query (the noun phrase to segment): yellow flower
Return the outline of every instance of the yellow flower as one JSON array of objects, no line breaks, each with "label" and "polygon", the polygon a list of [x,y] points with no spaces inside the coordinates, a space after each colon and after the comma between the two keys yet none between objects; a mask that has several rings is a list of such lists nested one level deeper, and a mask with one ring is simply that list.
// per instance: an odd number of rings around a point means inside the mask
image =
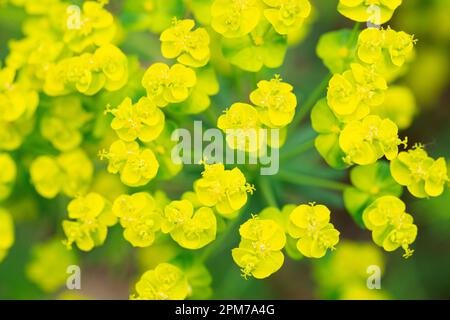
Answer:
[{"label": "yellow flower", "polygon": [[260,20],[262,7],[260,0],[215,0],[212,5],[211,10],[212,19],[211,24],[214,30],[219,33],[228,38],[234,38],[243,36],[251,32],[256,26]]},{"label": "yellow flower", "polygon": [[400,153],[397,158],[391,161],[391,172],[392,176],[400,185],[407,186],[409,192],[416,197],[420,198],[431,197],[436,197],[440,195],[444,192],[444,187],[449,180],[448,176],[446,160],[442,157],[435,160],[429,156],[422,146],[416,145],[413,149]]},{"label": "yellow flower", "polygon": [[0,262],[3,260],[11,246],[13,245],[15,238],[14,225],[12,217],[9,212],[2,208],[0,208]]},{"label": "yellow flower", "polygon": [[273,220],[260,219],[255,216],[240,226],[239,232],[241,236],[241,241],[238,248],[233,248],[232,253],[233,259],[241,269],[242,275],[245,278],[252,276],[258,279],[266,278],[280,269],[284,262],[284,256],[281,251],[286,243],[286,236],[281,226]]},{"label": "yellow flower", "polygon": [[417,236],[417,226],[413,222],[413,217],[405,212],[406,206],[400,199],[392,196],[383,196],[374,201],[370,206],[366,208],[363,214],[363,220],[366,227],[372,231],[372,238],[376,244],[384,248],[388,252],[393,251],[400,247],[404,249],[405,253],[403,257],[407,258],[412,255],[413,251],[409,247],[415,240]]},{"label": "yellow flower", "polygon": [[212,209],[205,207],[200,207],[188,220],[181,222],[176,222],[176,227],[170,232],[172,239],[176,241],[181,247],[192,250],[199,249],[214,241],[216,237],[217,225],[216,218]]},{"label": "yellow flower", "polygon": [[176,64],[169,68],[169,66],[163,63],[155,63],[148,68],[143,77],[142,82],[142,86],[146,89],[148,97],[155,102],[158,107],[163,107],[170,103],[178,103],[187,99],[190,93],[190,89],[196,84],[196,75],[193,70],[180,64]]},{"label": "yellow flower", "polygon": [[50,141],[55,148],[62,151],[68,151],[77,147],[81,144],[83,137],[81,131],[82,127],[92,118],[92,114],[87,112],[82,108],[81,101],[78,97],[72,95],[72,96],[56,97],[52,106],[46,114],[42,117],[40,125],[40,131],[43,137]]},{"label": "yellow flower", "polygon": [[13,184],[15,183],[17,172],[17,168],[15,163],[13,159],[9,154],[5,153],[0,153],[0,167],[2,168],[0,172],[0,201],[6,199],[10,194],[12,190]]},{"label": "yellow flower", "polygon": [[382,104],[384,100],[384,93],[387,88],[387,84],[384,78],[377,74],[374,70],[369,67],[365,67],[355,63],[351,65],[351,69],[346,71],[342,74],[336,74],[330,79],[327,95],[327,100],[330,107],[338,118],[344,121],[359,120],[369,114],[371,106],[376,106]]},{"label": "yellow flower", "polygon": [[74,252],[66,250],[59,239],[53,239],[46,242],[35,245],[32,249],[32,260],[27,264],[25,269],[27,277],[44,291],[48,293],[54,292],[64,285],[65,285],[68,277],[67,270],[69,266],[77,264],[77,259]]},{"label": "yellow flower", "polygon": [[339,12],[346,17],[352,20],[360,22],[370,22],[374,24],[379,25],[383,24],[389,21],[392,17],[395,10],[402,4],[402,0],[339,0],[338,9]]},{"label": "yellow flower", "polygon": [[297,207],[290,213],[288,229],[289,235],[295,239],[299,239],[297,243],[297,248],[304,256],[312,258],[319,258],[324,257],[328,249],[334,250],[336,245],[339,241],[340,232],[334,228],[333,224],[329,223],[330,219],[330,211],[326,206],[313,204],[307,205],[304,204]]},{"label": "yellow flower", "polygon": [[121,179],[123,183],[129,186],[141,186],[146,184],[155,177],[158,171],[159,164],[152,150],[146,148],[142,150],[137,154],[130,155],[127,160],[121,173]]},{"label": "yellow flower", "polygon": [[262,145],[266,142],[261,134],[261,125],[258,112],[255,107],[244,103],[234,103],[230,108],[226,110],[224,114],[219,117],[217,121],[217,127],[225,132],[227,144],[230,148],[248,152],[255,152],[260,149]]},{"label": "yellow flower", "polygon": [[83,5],[79,19],[71,19],[70,12],[65,13],[68,15],[64,18],[66,28],[63,38],[64,42],[67,43],[70,49],[76,52],[82,52],[88,47],[93,45],[100,46],[111,42],[116,33],[116,28],[112,14],[103,8],[103,4],[93,1],[85,1]]},{"label": "yellow flower", "polygon": [[202,178],[198,180],[194,183],[194,189],[199,201],[205,206],[214,207],[219,214],[230,217],[232,216],[246,204],[247,200],[247,193],[253,194],[254,187],[246,182],[246,179],[242,172],[237,168],[230,170],[225,170],[223,164],[217,164],[209,165],[205,164],[205,169],[202,174]]},{"label": "yellow flower", "polygon": [[112,212],[111,206],[104,197],[96,193],[90,193],[83,197],[79,197],[71,201],[68,205],[68,217],[76,221],[64,220],[62,224],[64,232],[67,238],[64,242],[69,250],[71,247],[74,242],[80,250],[87,251],[93,250],[94,246],[99,246],[103,244],[107,235],[107,228],[113,225],[117,222],[117,218]]},{"label": "yellow flower", "polygon": [[266,18],[272,25],[279,34],[285,35],[299,29],[302,25],[304,21],[311,13],[311,5],[308,0],[263,0],[265,4],[269,6],[269,8],[264,10],[264,15]]},{"label": "yellow flower", "polygon": [[158,108],[156,106],[153,101],[146,97],[141,97],[137,104],[132,104],[131,98],[126,97],[116,109],[110,110],[114,117],[111,126],[122,140],[127,141],[133,141],[137,138],[144,142],[148,142],[156,139],[161,133],[164,127],[165,117],[163,112]]},{"label": "yellow flower", "polygon": [[40,156],[33,160],[30,169],[31,180],[39,194],[47,198],[53,198],[61,191],[67,195],[72,197],[81,194],[87,190],[92,180],[93,172],[93,167],[92,163],[82,149],[76,149],[69,152],[62,153],[58,157],[46,156]]},{"label": "yellow flower", "polygon": [[120,179],[125,185],[135,187],[144,185],[154,178],[158,172],[159,168],[159,164],[153,151],[148,148],[140,148],[139,144],[135,141],[127,142],[120,140],[116,140],[110,147],[109,152],[104,150],[100,151],[99,155],[101,159],[108,159],[109,163],[108,167],[108,171],[112,173],[120,173]]},{"label": "yellow flower", "polygon": [[154,270],[150,270],[144,273],[136,285],[136,295],[131,295],[129,299],[146,300],[182,300],[186,298],[190,292],[189,285],[186,276],[182,270],[172,264],[164,263],[160,263]]},{"label": "yellow flower", "polygon": [[192,31],[195,24],[194,20],[189,19],[181,20],[177,20],[175,19],[172,26],[164,31],[160,35],[162,56],[169,59],[177,58],[178,62],[191,67],[201,67],[207,64],[210,56],[209,41],[210,41],[208,32],[203,28],[199,28],[194,31]]},{"label": "yellow flower", "polygon": [[396,158],[398,153],[398,145],[404,143],[398,137],[398,129],[395,123],[388,119],[383,119],[374,115],[370,115],[359,121],[353,121],[347,124],[343,129],[339,137],[339,144],[343,152],[347,155],[344,160],[350,164],[355,163],[361,165],[366,165],[374,163],[379,159],[384,156],[389,160]]},{"label": "yellow flower", "polygon": [[253,104],[259,107],[258,112],[262,123],[267,126],[273,128],[279,128],[288,125],[292,120],[295,114],[295,109],[297,105],[297,100],[295,94],[292,93],[293,88],[290,84],[283,82],[279,75],[277,75],[269,81],[264,80],[257,82],[258,89],[254,90],[250,95],[250,99]]},{"label": "yellow flower", "polygon": [[116,216],[120,218],[120,222],[124,230],[123,234],[125,239],[131,243],[134,247],[147,247],[153,244],[155,237],[155,233],[160,230],[162,218],[161,212],[154,199],[151,195],[145,192],[140,192],[130,195],[120,195],[114,202],[113,207],[113,211]]},{"label": "yellow flower", "polygon": [[102,46],[96,50],[93,57],[94,61],[98,62],[98,68],[100,68],[105,77],[105,81],[104,86],[106,90],[111,91],[115,91],[123,87],[126,83],[128,79],[128,63],[127,58],[121,50],[115,46],[110,44],[107,44]]}]

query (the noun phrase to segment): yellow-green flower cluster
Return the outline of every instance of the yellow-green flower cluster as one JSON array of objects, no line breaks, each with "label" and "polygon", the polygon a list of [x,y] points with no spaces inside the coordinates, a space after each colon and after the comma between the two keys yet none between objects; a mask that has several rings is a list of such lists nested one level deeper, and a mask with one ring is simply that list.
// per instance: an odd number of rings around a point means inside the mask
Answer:
[{"label": "yellow-green flower cluster", "polygon": [[401,185],[407,187],[409,192],[416,197],[420,198],[431,197],[436,197],[440,195],[444,192],[444,188],[449,181],[447,170],[447,161],[442,157],[435,160],[429,156],[422,146],[417,145],[412,149],[400,153],[397,158],[391,161],[391,173],[393,178]]},{"label": "yellow-green flower cluster", "polygon": [[384,76],[390,82],[394,80],[397,75],[400,68],[404,66],[404,64],[412,59],[414,46],[416,42],[413,35],[410,35],[405,32],[401,31],[398,32],[390,28],[384,29],[368,28],[360,32],[356,47],[356,53],[357,57],[362,63],[373,66],[376,71]]},{"label": "yellow-green flower cluster", "polygon": [[162,217],[160,208],[157,205],[155,199],[148,193],[144,192],[141,192],[130,195],[121,195],[114,201],[112,209],[114,214],[120,219],[120,223],[124,230],[123,235],[126,240],[136,247],[147,247],[153,244],[155,239],[155,235],[161,228]]},{"label": "yellow-green flower cluster", "polygon": [[127,97],[122,102],[116,109],[111,110],[111,113],[115,116],[110,126],[114,129],[121,140],[129,142],[139,139],[143,142],[149,142],[155,140],[161,133],[164,127],[165,118],[164,114],[155,104],[152,100],[146,97],[142,97],[136,104],[132,103],[131,99]]},{"label": "yellow-green flower cluster", "polygon": [[208,63],[210,56],[209,41],[209,35],[205,28],[199,28],[194,31],[192,31],[195,25],[195,21],[190,19],[180,20],[174,19],[173,26],[167,29],[161,34],[160,39],[162,43],[161,46],[162,55],[166,58],[171,59],[177,58],[177,61],[182,64],[193,67],[202,67]]},{"label": "yellow-green flower cluster", "polygon": [[314,265],[314,276],[319,286],[320,298],[325,299],[362,300],[379,300],[388,299],[389,295],[383,288],[371,289],[367,287],[367,277],[373,272],[371,268],[377,267],[380,272],[379,275],[383,277],[385,269],[385,260],[382,251],[377,248],[373,243],[356,241],[345,240],[340,242],[339,247],[326,261],[323,261],[319,264]]},{"label": "yellow-green flower cluster", "polygon": [[67,283],[68,272],[67,274],[68,267],[77,264],[77,259],[74,252],[66,250],[59,239],[52,239],[44,243],[40,243],[33,246],[31,254],[31,260],[26,266],[26,274],[29,279],[45,292],[50,293],[54,292]]},{"label": "yellow-green flower cluster", "polygon": [[85,196],[81,196],[72,200],[68,205],[68,217],[73,220],[64,220],[62,224],[64,232],[67,238],[63,243],[70,249],[74,242],[81,251],[90,251],[96,246],[102,245],[106,239],[108,231],[108,227],[112,226],[117,223],[117,218],[112,212],[111,204],[100,194],[91,192]]},{"label": "yellow-green flower cluster", "polygon": [[246,71],[257,72],[264,66],[271,68],[278,68],[283,62],[288,44],[287,38],[294,39],[300,36],[303,30],[304,21],[311,15],[311,3],[307,0],[215,0],[211,7],[211,25],[214,30],[223,37],[220,45],[224,55],[230,63]]},{"label": "yellow-green flower cluster", "polygon": [[0,208],[0,263],[4,259],[8,252],[10,248],[13,244],[15,239],[14,224],[13,219],[11,215],[6,209]]},{"label": "yellow-green flower cluster", "polygon": [[145,185],[156,176],[159,168],[159,164],[154,153],[151,149],[140,146],[136,141],[126,142],[122,140],[118,140],[111,144],[108,152],[104,151],[100,152],[100,158],[102,159],[106,158],[109,162],[108,168],[108,172],[115,174],[119,173],[121,181],[126,185],[134,187]]},{"label": "yellow-green flower cluster", "polygon": [[286,236],[281,226],[273,220],[259,219],[256,215],[239,227],[239,231],[241,238],[239,247],[232,250],[232,255],[235,262],[241,269],[243,277],[253,276],[257,279],[261,279],[266,278],[280,269],[284,262],[284,256],[281,251],[286,243]]},{"label": "yellow-green flower cluster", "polygon": [[31,180],[39,194],[46,198],[53,198],[61,192],[70,197],[74,197],[85,192],[89,189],[93,174],[93,164],[86,154],[82,149],[74,149],[74,150],[62,153],[56,157],[48,155],[40,156],[33,160],[30,167]]},{"label": "yellow-green flower cluster", "polygon": [[367,207],[363,214],[363,220],[366,227],[372,231],[372,237],[375,243],[383,248],[387,251],[394,251],[400,247],[404,249],[405,253],[403,257],[408,258],[413,254],[414,250],[411,250],[409,247],[415,240],[417,236],[417,226],[413,222],[413,217],[405,212],[406,206],[400,199],[392,196],[386,196],[376,199],[371,205]]},{"label": "yellow-green flower cluster", "polygon": [[72,150],[80,146],[83,140],[83,135],[81,131],[83,127],[88,121],[92,119],[92,114],[85,111],[82,106],[80,99],[77,97],[72,95],[56,97],[52,102],[52,104],[40,121],[40,131],[43,137],[49,141],[57,149],[63,152]]},{"label": "yellow-green flower cluster", "polygon": [[257,85],[258,89],[254,90],[250,95],[250,100],[256,107],[261,123],[270,128],[282,128],[291,123],[294,117],[297,104],[297,99],[295,95],[292,91],[293,89],[292,85],[282,81],[279,75],[275,75],[275,77],[269,81],[265,80],[259,81]]},{"label": "yellow-green flower cluster", "polygon": [[190,293],[190,287],[184,272],[178,267],[168,263],[161,263],[154,269],[144,273],[136,284],[136,294],[131,294],[130,299],[137,300],[184,300]]},{"label": "yellow-green flower cluster", "polygon": [[330,79],[327,95],[327,100],[330,107],[338,118],[345,122],[362,119],[370,113],[370,107],[382,104],[384,100],[384,93],[387,89],[387,84],[384,78],[377,73],[373,68],[363,66],[356,63],[351,65],[351,69],[346,71],[342,74],[336,74]]},{"label": "yellow-green flower cluster", "polygon": [[225,37],[232,38],[241,37],[246,35],[252,31],[258,24],[263,23],[263,16],[271,24],[278,34],[285,35],[300,28],[305,20],[310,14],[311,10],[311,6],[308,0],[247,0],[243,1],[233,0],[215,0],[211,8],[212,20],[212,26],[214,30]]},{"label": "yellow-green flower cluster", "polygon": [[30,119],[32,119],[39,102],[39,97],[36,91],[26,82],[18,79],[17,71],[15,68],[6,66],[0,70],[0,150],[6,150],[10,151],[19,148],[22,143],[24,138],[31,130]]},{"label": "yellow-green flower cluster", "polygon": [[339,0],[338,9],[339,12],[346,17],[352,20],[360,22],[369,22],[376,25],[380,25],[385,23],[389,21],[392,17],[395,10],[402,4],[402,0]]},{"label": "yellow-green flower cluster", "polygon": [[15,163],[12,157],[7,153],[0,153],[0,166],[2,169],[0,172],[0,201],[7,199],[10,194],[14,185],[16,178],[17,172],[17,168]]},{"label": "yellow-green flower cluster", "polygon": [[389,160],[396,159],[398,152],[398,145],[402,143],[398,137],[398,129],[395,123],[389,119],[383,119],[374,115],[370,115],[359,121],[353,121],[347,124],[342,131],[339,137],[339,145],[346,155],[344,161],[350,164],[355,163],[361,165],[365,165],[372,164],[384,156]]},{"label": "yellow-green flower cluster", "polygon": [[67,23],[64,24],[64,30],[63,41],[67,44],[69,48],[75,52],[81,52],[92,46],[100,46],[111,43],[116,33],[116,27],[113,15],[103,8],[105,1],[85,1],[79,13],[74,11],[66,10],[66,15],[62,17]]},{"label": "yellow-green flower cluster", "polygon": [[286,205],[280,210],[273,207],[266,208],[258,215],[244,223],[240,228],[241,241],[238,248],[232,250],[233,259],[241,269],[243,277],[253,276],[258,279],[266,278],[280,269],[284,261],[284,254],[280,251],[284,248],[287,254],[294,259],[299,259],[303,257],[314,258],[320,258],[324,256],[328,249],[334,250],[336,245],[339,241],[339,233],[330,222],[330,211],[326,206],[311,204],[309,205]]},{"label": "yellow-green flower cluster", "polygon": [[305,256],[311,258],[320,258],[324,256],[328,249],[334,250],[336,245],[339,241],[340,232],[334,228],[333,224],[330,223],[330,211],[325,205],[317,205],[312,203],[308,205],[303,204],[297,207],[290,213],[289,217],[288,232],[291,237],[298,240],[297,243],[297,249]]},{"label": "yellow-green flower cluster", "polygon": [[202,173],[202,178],[201,178],[194,182],[194,188],[198,201],[204,206],[214,208],[217,212],[225,217],[233,217],[246,203],[248,198],[247,193],[253,194],[254,187],[247,182],[243,173],[237,167],[230,170],[225,169],[224,164],[213,164],[211,165],[205,164],[205,169]]},{"label": "yellow-green flower cluster", "polygon": [[265,134],[262,129],[285,129],[287,125],[291,123],[294,117],[297,104],[297,99],[290,84],[283,82],[279,75],[275,75],[274,79],[259,81],[256,90],[252,91],[249,97],[253,105],[245,103],[235,103],[220,116],[217,121],[217,127],[226,133],[226,140],[230,148],[248,152],[255,152],[267,144],[277,148],[281,146],[283,139],[281,138],[277,141],[270,141],[270,132]]},{"label": "yellow-green flower cluster", "polygon": [[128,79],[128,74],[127,59],[120,49],[110,43],[98,48],[94,53],[86,52],[79,56],[75,56],[63,59],[50,67],[44,85],[44,92],[50,96],[56,96],[65,95],[74,92],[79,92],[85,95],[91,96],[97,93],[104,88],[109,91],[114,91],[123,87]]},{"label": "yellow-green flower cluster", "polygon": [[161,228],[162,232],[170,234],[173,240],[177,242],[181,247],[192,250],[199,249],[214,241],[216,237],[217,225],[215,214],[211,208],[207,207],[200,207],[194,212],[193,204],[187,200],[181,200],[177,201],[173,201],[164,207],[164,219]]},{"label": "yellow-green flower cluster", "polygon": [[164,107],[171,103],[178,103],[182,102],[188,98],[191,89],[196,83],[196,75],[192,68],[186,67],[181,64],[175,64],[170,67],[164,63],[155,63],[147,69],[142,80],[142,86],[146,89],[148,98],[149,98],[155,102],[157,106]]}]

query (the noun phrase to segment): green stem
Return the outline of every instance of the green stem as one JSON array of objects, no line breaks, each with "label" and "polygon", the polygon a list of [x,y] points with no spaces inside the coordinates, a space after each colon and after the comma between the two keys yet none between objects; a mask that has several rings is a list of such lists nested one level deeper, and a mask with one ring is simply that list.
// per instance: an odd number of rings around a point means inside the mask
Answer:
[{"label": "green stem", "polygon": [[348,42],[347,45],[347,46],[350,50],[352,46],[357,37],[360,30],[361,23],[359,22],[357,22],[354,26],[352,33]]},{"label": "green stem", "polygon": [[290,128],[294,129],[295,128],[300,124],[319,99],[327,87],[328,83],[331,78],[331,74],[330,73],[325,76],[321,82],[314,90],[308,98],[304,104],[299,110],[290,126]]},{"label": "green stem", "polygon": [[258,185],[261,190],[261,193],[267,204],[268,205],[272,207],[278,207],[278,205],[275,197],[270,186],[269,181],[265,176],[260,176]]},{"label": "green stem", "polygon": [[315,138],[300,144],[295,148],[284,153],[280,156],[280,160],[288,160],[293,158],[309,150],[314,147],[314,144]]},{"label": "green stem", "polygon": [[289,183],[302,186],[313,186],[317,187],[331,190],[342,191],[350,186],[346,184],[341,182],[332,181],[324,178],[315,177],[302,174],[285,171],[282,170],[278,173],[277,178]]}]

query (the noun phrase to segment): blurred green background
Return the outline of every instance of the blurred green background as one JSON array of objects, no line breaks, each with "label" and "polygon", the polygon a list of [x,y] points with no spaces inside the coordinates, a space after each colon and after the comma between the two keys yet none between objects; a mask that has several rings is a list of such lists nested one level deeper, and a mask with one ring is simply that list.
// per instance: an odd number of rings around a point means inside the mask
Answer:
[{"label": "blurred green background", "polygon": [[[272,184],[280,204],[316,201],[326,203],[333,209],[334,223],[341,231],[342,255],[338,250],[317,261],[306,259],[295,261],[287,259],[281,270],[264,281],[242,280],[239,270],[231,258],[230,251],[239,241],[237,230],[224,239],[206,262],[212,276],[213,299],[296,299],[375,298],[412,299],[450,299],[450,192],[448,188],[442,197],[430,200],[418,200],[405,193],[403,197],[419,228],[419,235],[414,245],[415,255],[406,261],[398,252],[388,254],[372,244],[369,232],[358,227],[344,209],[341,193],[310,187],[287,185],[273,179]],[[450,92],[449,88],[450,76],[450,1],[438,0],[407,0],[396,12],[390,24],[394,30],[403,30],[414,35],[418,40],[416,57],[405,76],[395,82],[412,88],[419,110],[412,126],[402,134],[408,136],[410,140],[423,142],[431,156],[450,157]],[[0,299],[39,299],[70,298],[71,294],[60,289],[48,294],[27,277],[25,270],[32,260],[34,246],[61,233],[60,223],[66,214],[67,199],[62,196],[50,201],[39,197],[30,185],[27,176],[23,174],[11,199],[4,205],[14,215],[16,226],[16,241],[5,260],[0,265]],[[315,53],[316,44],[323,33],[344,28],[353,28],[353,22],[342,17],[334,8],[338,1],[314,0],[313,4],[316,10],[307,34],[299,45],[289,49],[283,66],[276,70],[263,69],[255,75],[244,72],[240,73],[241,91],[235,92],[232,79],[220,78],[221,92],[213,98],[213,107],[222,108],[235,101],[244,100],[255,85],[254,79],[266,79],[277,73],[294,85],[300,106],[328,72]],[[106,244],[88,253],[77,253],[82,269],[82,290],[75,293],[85,297],[101,299],[127,299],[132,285],[141,271],[153,267],[157,258],[169,256],[174,249],[169,246],[154,247],[139,250],[133,249],[122,237],[121,227],[117,225],[110,230]],[[143,66],[160,59],[158,36],[147,31],[128,32],[120,47],[129,55],[136,54]],[[344,181],[348,181],[348,172],[340,172],[326,167],[317,152],[312,149],[295,160],[285,160],[280,167],[299,173],[308,173]],[[4,59],[8,52],[7,40],[21,37],[20,26],[25,14],[22,10],[8,6],[0,6],[0,58]],[[381,291],[369,292],[365,288],[366,275],[354,266],[361,262],[362,269],[370,259],[384,266]],[[187,180],[186,186],[168,183],[158,186],[173,196],[181,194],[193,179],[188,171],[174,181]],[[124,25],[131,17],[124,11],[123,1],[113,1],[107,6]],[[289,140],[296,144],[315,135],[306,120],[294,134],[299,137]],[[247,212],[258,213],[264,206],[264,200],[255,195]],[[62,258],[53,254],[44,258],[50,266],[42,274],[51,274],[52,263],[56,264]]]}]

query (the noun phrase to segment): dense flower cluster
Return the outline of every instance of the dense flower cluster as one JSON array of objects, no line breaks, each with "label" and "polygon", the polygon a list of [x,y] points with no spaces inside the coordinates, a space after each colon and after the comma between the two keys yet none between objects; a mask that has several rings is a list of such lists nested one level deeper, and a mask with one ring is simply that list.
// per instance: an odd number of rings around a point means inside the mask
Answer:
[{"label": "dense flower cluster", "polygon": [[[27,277],[45,292],[53,293],[65,283],[67,266],[78,262],[73,245],[85,253],[105,244],[107,237],[118,239],[136,257],[141,275],[129,299],[205,299],[211,296],[211,276],[204,263],[230,231],[240,234],[240,243],[228,253],[239,268],[243,277],[267,278],[282,268],[285,259],[326,258],[329,269],[339,275],[330,280],[329,285],[340,297],[350,297],[363,290],[358,282],[365,276],[362,264],[348,265],[353,256],[382,266],[384,262],[378,248],[341,241],[340,228],[326,205],[313,203],[278,207],[277,195],[270,192],[280,186],[255,177],[257,165],[236,166],[199,157],[202,161],[186,167],[175,184],[172,180],[184,167],[172,160],[173,132],[183,125],[190,128],[192,119],[201,119],[224,132],[227,146],[249,157],[270,147],[279,149],[287,145],[288,130],[294,129],[311,109],[311,124],[315,132],[314,145],[327,164],[336,169],[350,169],[350,184],[317,180],[315,185],[343,191],[343,204],[355,222],[371,231],[374,243],[388,252],[403,248],[405,258],[411,256],[418,229],[400,197],[404,186],[416,198],[438,197],[449,183],[447,160],[442,157],[435,159],[419,143],[406,151],[408,139],[400,137],[400,131],[410,126],[417,109],[412,91],[405,86],[392,83],[400,77],[414,57],[415,37],[405,32],[379,26],[390,20],[402,0],[339,0],[337,11],[355,21],[376,24],[363,29],[333,31],[322,36],[317,46],[317,54],[330,71],[326,95],[316,90],[311,100],[298,108],[297,91],[278,74],[267,80],[272,71],[262,68],[279,68],[283,63],[287,48],[297,44],[305,35],[314,9],[309,0],[216,0],[194,1],[168,0],[124,1],[123,6],[131,16],[114,16],[106,6],[108,1],[85,1],[80,8],[62,0],[6,0],[7,4],[20,8],[26,15],[22,28],[23,39],[8,41],[9,50],[0,72],[0,263],[15,242],[16,213],[2,205],[15,193],[15,186],[31,186],[33,202],[37,196],[67,205],[67,219],[57,222],[66,239],[55,238],[34,246],[26,270]],[[158,34],[153,40],[161,44],[156,54],[166,60],[146,62],[128,54],[131,44],[124,41],[129,32],[149,30]],[[256,191],[253,181],[257,181],[258,193],[268,204],[248,199]],[[249,88],[238,83],[252,72],[255,80]],[[351,282],[351,291],[341,289],[345,281]],[[256,215],[249,216],[254,207],[262,210]],[[228,107],[219,115],[217,105]],[[226,93],[213,100],[220,89]],[[271,133],[279,133],[277,140],[272,140]]]},{"label": "dense flower cluster", "polygon": [[92,250],[95,246],[99,246],[103,244],[107,236],[108,231],[108,227],[112,226],[117,223],[117,218],[112,214],[111,206],[105,198],[96,193],[89,193],[85,196],[79,197],[71,201],[68,205],[68,217],[73,220],[64,220],[62,224],[64,232],[67,238],[65,243],[68,248],[71,248],[74,242],[80,250],[87,251]]},{"label": "dense flower cluster", "polygon": [[189,295],[189,284],[183,271],[179,268],[171,264],[163,263],[158,265],[155,269],[145,272],[136,284],[136,295],[131,295],[130,299],[143,300],[183,300]]},{"label": "dense flower cluster", "polygon": [[413,222],[413,217],[405,212],[405,204],[398,198],[391,196],[385,196],[379,198],[366,208],[363,214],[363,220],[367,228],[372,231],[372,238],[377,245],[381,246],[387,251],[393,251],[400,247],[404,249],[405,252],[404,257],[406,258],[412,255],[413,251],[408,246],[413,243],[417,235],[417,226]]},{"label": "dense flower cluster", "polygon": [[12,217],[10,213],[4,209],[0,207],[0,262],[2,261],[8,252],[9,248],[13,245],[15,237],[14,226]]},{"label": "dense flower cluster", "polygon": [[130,195],[121,195],[114,201],[112,209],[114,214],[120,219],[120,223],[124,230],[123,234],[124,238],[134,246],[139,247],[146,247],[152,245],[155,239],[155,233],[160,230],[161,224],[161,214],[153,197],[149,193],[141,192]]},{"label": "dense flower cluster", "polygon": [[[444,158],[433,160],[421,146],[415,146],[407,151],[399,151],[399,146],[403,145],[406,150],[408,138],[399,138],[399,129],[404,129],[408,127],[415,112],[415,103],[409,88],[389,85],[401,74],[401,70],[412,57],[416,41],[413,36],[402,31],[398,32],[390,28],[379,28],[371,26],[363,30],[353,39],[353,33],[342,31],[331,33],[323,37],[316,50],[333,75],[329,81],[327,91],[327,98],[319,101],[312,110],[311,117],[313,127],[319,134],[315,141],[316,148],[329,165],[336,168],[344,168],[356,164],[364,167],[353,169],[351,177],[354,187],[346,188],[344,195],[344,201],[347,208],[358,223],[363,224],[372,231],[374,242],[388,251],[392,251],[399,247],[403,247],[407,258],[414,252],[408,247],[416,240],[417,228],[412,222],[412,217],[404,212],[404,204],[397,197],[401,195],[402,186],[406,186],[412,195],[420,198],[438,196],[444,192],[444,186],[448,183],[447,164]],[[381,1],[369,2],[340,0],[338,7],[339,12],[350,19],[361,22],[366,21],[379,25],[388,21],[402,1]],[[390,162],[390,168],[383,163],[378,163],[383,157]],[[331,49],[338,50],[339,55],[333,55]],[[367,16],[372,13],[380,16]],[[370,181],[370,187],[365,181]]]},{"label": "dense flower cluster", "polygon": [[334,250],[339,240],[339,232],[334,228],[333,224],[329,223],[330,219],[330,211],[325,205],[316,205],[313,203],[309,205],[300,205],[292,211],[289,217],[289,222],[288,231],[291,237],[298,239],[297,248],[304,256],[314,258],[320,258],[324,256],[328,249]]},{"label": "dense flower cluster", "polygon": [[195,194],[199,202],[203,205],[209,207],[213,207],[220,214],[226,217],[233,217],[246,203],[248,199],[247,193],[253,194],[254,186],[247,183],[244,174],[237,168],[230,170],[226,170],[223,164],[215,164],[211,165],[205,164],[205,169],[202,173],[202,178],[195,181],[194,186]]},{"label": "dense flower cluster", "polygon": [[401,4],[403,0],[376,0],[372,1],[360,0],[339,0],[338,11],[343,15],[352,20],[360,22],[370,22],[376,25],[384,24],[392,18],[394,12]]},{"label": "dense flower cluster", "polygon": [[250,275],[258,279],[266,278],[281,268],[284,261],[284,256],[281,250],[285,245],[286,241],[286,237],[284,231],[275,221],[271,220],[259,219],[256,215],[254,217],[242,225],[239,230],[241,237],[241,241],[238,248],[233,249],[232,254],[234,259],[238,266],[242,268],[242,275],[246,278]]},{"label": "dense flower cluster", "polygon": [[273,147],[280,148],[283,142],[283,136],[279,137],[278,141],[270,141],[270,134],[264,134],[262,129],[268,130],[273,129],[279,129],[283,132],[292,121],[295,115],[295,110],[297,106],[297,99],[294,93],[292,93],[293,88],[290,84],[283,82],[278,74],[272,80],[263,80],[257,83],[258,88],[250,93],[250,100],[255,106],[245,103],[235,103],[220,116],[217,121],[217,127],[226,133],[226,140],[229,147],[235,149],[252,153],[257,151],[268,144]]}]

